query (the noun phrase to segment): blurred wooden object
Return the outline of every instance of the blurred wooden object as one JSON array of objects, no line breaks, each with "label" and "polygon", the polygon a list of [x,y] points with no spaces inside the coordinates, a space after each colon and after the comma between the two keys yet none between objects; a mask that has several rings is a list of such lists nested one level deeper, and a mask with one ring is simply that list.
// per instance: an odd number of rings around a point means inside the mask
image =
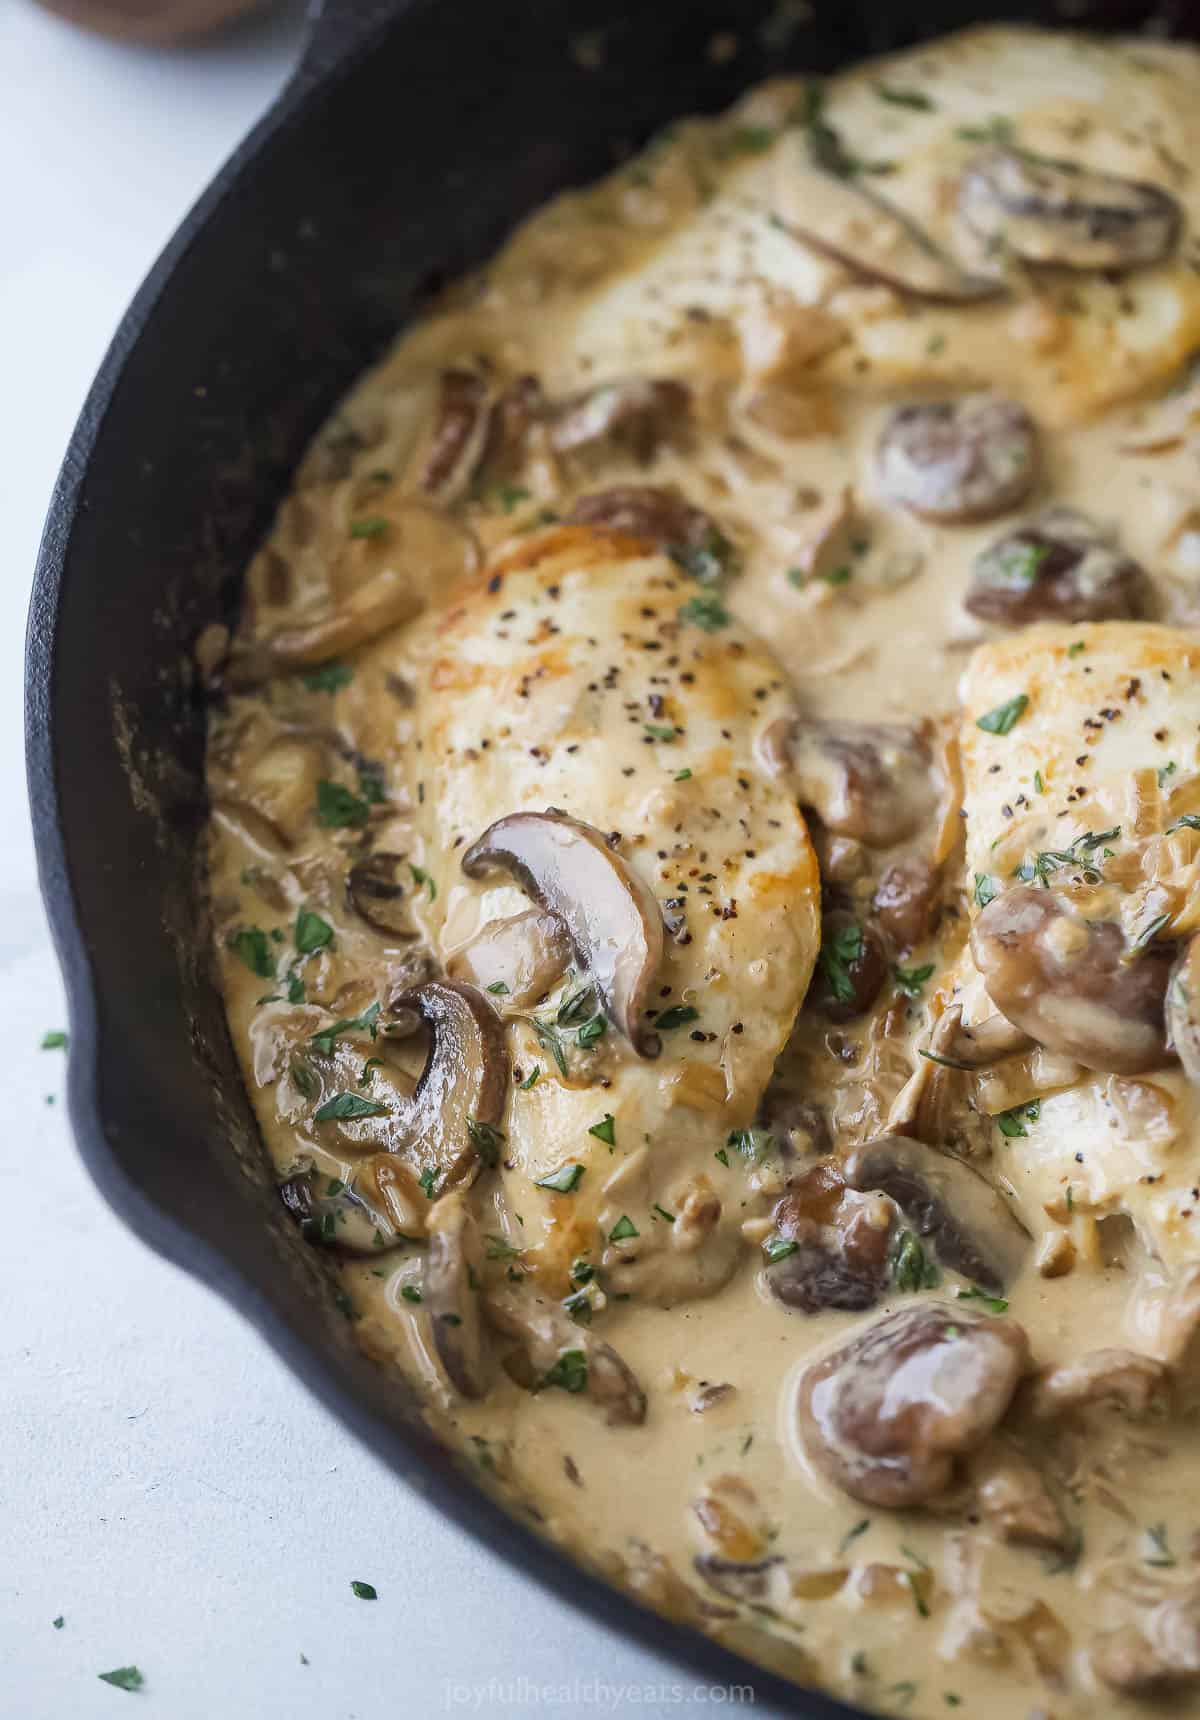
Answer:
[{"label": "blurred wooden object", "polygon": [[39,0],[42,5],[70,22],[110,36],[148,44],[169,44],[199,35],[254,9],[262,0]]}]

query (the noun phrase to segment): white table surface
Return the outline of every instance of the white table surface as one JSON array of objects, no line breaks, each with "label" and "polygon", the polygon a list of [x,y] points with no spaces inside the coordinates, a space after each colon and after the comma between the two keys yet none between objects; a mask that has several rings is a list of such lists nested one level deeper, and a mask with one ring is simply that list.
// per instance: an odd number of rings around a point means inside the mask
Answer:
[{"label": "white table surface", "polygon": [[[0,573],[0,1042],[4,1046],[5,1142],[0,1158],[0,1714],[18,1720],[82,1720],[148,1710],[175,1720],[321,1716],[323,1720],[410,1720],[453,1711],[548,1716],[586,1711],[673,1715],[714,1705],[681,1674],[523,1584],[402,1486],[317,1405],[233,1310],[140,1245],[104,1207],[77,1160],[62,1109],[63,1054],[38,1049],[43,1030],[65,1025],[62,991],[37,892],[25,797],[21,736],[22,647],[29,584],[47,499],[78,408],[125,304],[180,217],[286,77],[303,37],[299,4],[190,52],[147,52],[88,38],[20,0],[0,0],[0,518],[4,550]],[[133,1663],[144,1673],[143,1691],[129,1696],[97,1680],[99,1672]],[[374,1583],[377,1602],[355,1599],[351,1579]]]}]

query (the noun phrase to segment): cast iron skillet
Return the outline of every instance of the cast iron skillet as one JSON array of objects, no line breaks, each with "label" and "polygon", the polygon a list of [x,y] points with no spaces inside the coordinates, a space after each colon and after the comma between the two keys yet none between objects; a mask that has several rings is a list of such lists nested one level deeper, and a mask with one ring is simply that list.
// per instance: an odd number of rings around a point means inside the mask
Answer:
[{"label": "cast iron skillet", "polygon": [[[588,180],[677,114],[721,107],[746,85],[776,69],[818,71],[989,15],[988,3],[930,0],[912,10],[865,0],[817,0],[812,24],[771,0],[325,0],[300,73],[183,223],[129,309],[86,401],[51,502],[34,585],[28,637],[27,750],[41,883],[66,979],[71,1012],[70,1112],[81,1153],[107,1201],[146,1242],[218,1290],[257,1326],[307,1384],[388,1463],[522,1572],[710,1682],[754,1683],[760,1704],[818,1719],[855,1711],[766,1674],[588,1577],[479,1493],[418,1423],[409,1391],[359,1354],[317,1252],[302,1245],[280,1213],[208,967],[195,862],[204,813],[201,698],[187,662],[199,628],[232,612],[242,571],[311,433],[435,283],[484,258],[516,220],[564,185]],[[1137,0],[1061,5],[1072,20],[1134,29],[1153,11],[1158,26],[1200,36],[1190,0],[1151,7]],[[1053,22],[1056,5],[1007,4],[1006,17]],[[734,31],[739,49],[731,58],[710,51],[714,35]],[[597,31],[605,49],[598,69],[577,46]]]}]

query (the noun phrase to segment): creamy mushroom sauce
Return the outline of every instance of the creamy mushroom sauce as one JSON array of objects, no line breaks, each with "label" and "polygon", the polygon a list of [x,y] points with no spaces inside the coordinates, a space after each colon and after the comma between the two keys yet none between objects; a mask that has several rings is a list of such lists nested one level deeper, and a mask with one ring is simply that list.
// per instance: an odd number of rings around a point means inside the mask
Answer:
[{"label": "creamy mushroom sauce", "polygon": [[1182,1066],[1200,1076],[1186,958],[1163,988],[1200,916],[1200,694],[1193,637],[1200,556],[1200,274],[1200,55],[1183,46],[987,28],[816,84],[772,83],[716,121],[681,121],[604,184],[557,200],[402,338],[318,437],[249,572],[238,634],[200,641],[212,677],[210,889],[231,1032],[287,1204],[330,1263],[364,1348],[417,1381],[431,1424],[516,1511],[649,1603],[788,1673],[884,1713],[1026,1715],[1200,1711],[1200,1488],[1189,1341],[1199,1308],[1196,1102]]}]

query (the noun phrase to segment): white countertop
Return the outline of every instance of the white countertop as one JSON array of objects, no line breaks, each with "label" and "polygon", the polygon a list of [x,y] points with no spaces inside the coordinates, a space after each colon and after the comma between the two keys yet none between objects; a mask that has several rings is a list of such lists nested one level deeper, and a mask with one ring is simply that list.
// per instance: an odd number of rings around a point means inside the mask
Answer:
[{"label": "white countertop", "polygon": [[[302,41],[300,5],[190,52],[146,52],[84,37],[21,0],[0,0],[0,389],[0,504],[5,552],[0,574],[0,793],[8,816],[0,857],[0,1042],[5,1047],[7,1147],[0,1153],[0,1204],[7,1215],[0,1253],[0,1712],[20,1720],[80,1720],[123,1714],[129,1701],[174,1720],[321,1716],[323,1720],[412,1720],[452,1711],[545,1716],[587,1710],[667,1716],[728,1703],[529,1587],[411,1494],[330,1418],[226,1304],[143,1248],[104,1207],[75,1155],[62,1109],[63,1053],[38,1050],[43,1030],[65,1026],[62,991],[38,896],[25,805],[21,728],[22,647],[29,584],[47,500],[79,406],[125,304],[178,220],[284,79]],[[146,1681],[136,1698],[98,1681],[98,1673],[135,1663]],[[373,1583],[378,1601],[354,1598],[352,1579]]]}]

